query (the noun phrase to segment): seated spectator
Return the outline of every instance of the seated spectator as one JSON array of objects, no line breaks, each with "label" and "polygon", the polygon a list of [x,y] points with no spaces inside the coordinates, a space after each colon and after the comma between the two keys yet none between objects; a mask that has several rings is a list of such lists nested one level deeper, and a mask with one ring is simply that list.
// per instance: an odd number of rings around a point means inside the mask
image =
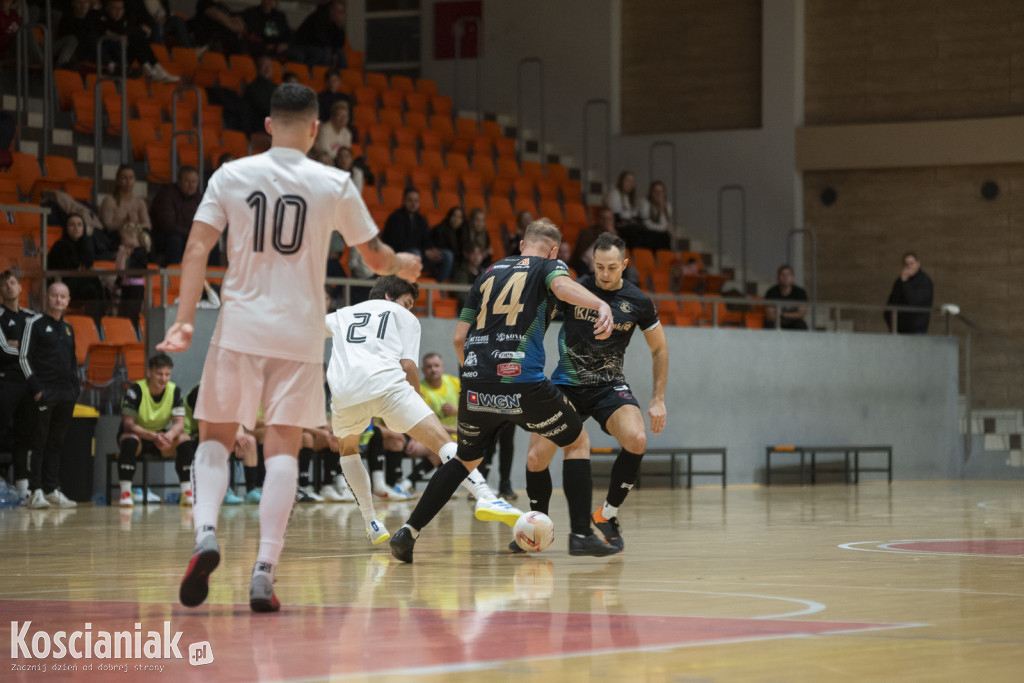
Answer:
[{"label": "seated spectator", "polygon": [[94,8],[91,0],[70,0],[70,9],[62,12],[52,47],[57,67],[72,66],[84,61],[94,61],[96,57],[96,47],[98,39],[103,31],[100,23],[102,13]]},{"label": "seated spectator", "polygon": [[199,176],[196,168],[189,166],[184,166],[180,169],[177,183],[164,185],[157,194],[151,205],[151,215],[155,250],[164,265],[180,264],[191,228],[193,218],[202,198],[199,188]]},{"label": "seated spectator", "polygon": [[618,233],[626,242],[628,247],[633,248],[633,233],[641,227],[638,202],[636,195],[635,179],[632,173],[624,170],[620,175],[615,186],[606,196],[603,204],[613,212]]},{"label": "seated spectator", "polygon": [[465,253],[471,250],[474,246],[479,247],[483,255],[483,265],[485,269],[493,260],[493,249],[490,243],[490,237],[486,227],[486,213],[481,209],[477,208],[470,211],[466,224],[462,230],[462,252]]},{"label": "seated spectator", "polygon": [[337,149],[334,159],[334,165],[341,170],[349,172],[353,183],[361,195],[364,185],[364,173],[362,168],[356,165],[351,147],[343,146]]},{"label": "seated spectator", "polygon": [[458,267],[462,260],[463,248],[463,238],[462,234],[465,229],[464,211],[460,206],[451,208],[442,221],[431,229],[431,242],[439,248],[451,250],[456,257],[454,266]]},{"label": "seated spectator", "polygon": [[660,181],[654,181],[650,186],[648,196],[640,200],[639,213],[642,225],[637,231],[635,238],[639,242],[638,246],[645,246],[653,250],[660,249],[671,249],[676,230],[673,220],[672,206],[667,200],[667,195],[664,183]]},{"label": "seated spectator", "polygon": [[[463,258],[452,279],[452,283],[463,284],[473,284],[479,276],[484,270],[483,262],[484,258],[483,252],[480,247],[475,245],[463,254]],[[461,310],[464,304],[468,292],[457,292],[458,309]]]},{"label": "seated spectator", "polygon": [[261,0],[259,5],[244,10],[241,15],[247,29],[247,40],[250,52],[256,55],[269,55],[277,57],[283,57],[287,51],[291,33],[286,17],[277,7],[277,0]]},{"label": "seated spectator", "polygon": [[[788,265],[781,265],[777,272],[777,280],[778,284],[770,288],[765,294],[766,302],[777,301],[804,302],[808,300],[805,290],[794,284],[794,273],[792,267]],[[782,306],[780,328],[792,330],[808,330],[805,319],[807,308],[803,303],[798,305]],[[776,327],[777,307],[768,305],[765,309],[765,328],[772,328]]]},{"label": "seated spectator", "polygon": [[520,255],[520,243],[524,237],[526,229],[534,219],[533,215],[528,210],[524,210],[517,213],[515,231],[509,232],[504,224],[502,224],[502,236],[505,243],[505,252],[506,256]]},{"label": "seated spectator", "polygon": [[348,65],[345,51],[346,35],[346,6],[344,0],[322,0],[315,10],[306,18],[295,32],[289,54],[291,60],[311,65],[326,66],[343,69]]},{"label": "seated spectator", "polygon": [[256,59],[257,77],[246,86],[243,97],[248,110],[249,134],[261,133],[265,132],[265,119],[269,116],[271,96],[278,85],[273,82],[273,60],[268,56],[264,55]]},{"label": "seated spectator", "polygon": [[195,16],[189,20],[189,28],[197,45],[205,47],[209,50],[229,54],[237,54],[243,51],[242,39],[246,30],[245,22],[238,13],[233,12],[219,0],[197,0],[195,11]]},{"label": "seated spectator", "polygon": [[[140,225],[128,222],[121,229],[121,242],[116,259],[116,270],[147,270],[149,259],[150,238]],[[145,278],[138,275],[126,275],[121,282],[118,315],[129,319],[139,330],[139,316],[144,305],[145,285]]]},{"label": "seated spectator", "polygon": [[187,25],[184,19],[171,13],[168,0],[126,0],[126,10],[129,22],[140,27],[151,43],[164,44],[168,37],[173,45],[181,47],[190,47],[191,43]]},{"label": "seated spectator", "polygon": [[[108,255],[104,251],[107,239],[100,236],[105,230],[97,212],[90,206],[75,199],[65,192],[60,190],[42,190],[40,198],[41,205],[48,206],[52,211],[49,224],[63,226],[70,214],[77,213],[82,217],[85,223],[85,234],[94,238],[97,258],[106,259]],[[117,242],[115,238],[115,250]]]},{"label": "seated spectator", "polygon": [[[95,247],[93,239],[85,233],[85,224],[81,215],[71,213],[66,220],[61,238],[53,244],[47,256],[47,267],[52,270],[73,271],[91,270],[95,260]],[[98,277],[62,277],[62,281],[66,284],[76,308],[97,319],[102,317],[105,306],[105,291]]]},{"label": "seated spectator", "polygon": [[[331,69],[326,73],[325,80],[325,89],[318,94],[319,114],[321,122],[326,122],[331,116],[332,112],[332,108],[336,102],[345,101],[351,106],[353,102],[352,98],[347,94],[341,91],[342,79],[340,70],[336,69]],[[354,134],[352,142],[358,142],[357,138]]]},{"label": "seated spectator", "polygon": [[[670,289],[672,293],[679,294],[683,292],[683,288],[684,278],[688,276],[696,276],[704,273],[697,259],[691,257],[684,263],[678,258],[673,260],[670,267]],[[693,294],[704,295],[705,282],[699,280],[693,290]]]},{"label": "seated spectator", "polygon": [[448,281],[452,272],[454,256],[451,250],[438,248],[431,242],[429,226],[420,212],[420,194],[415,188],[407,188],[403,195],[403,206],[396,210],[388,217],[380,238],[395,251],[412,253],[420,256],[423,262],[424,270],[439,281]]},{"label": "seated spectator", "polygon": [[350,123],[350,110],[348,101],[340,100],[332,105],[330,119],[320,125],[316,145],[333,159],[341,146],[351,148],[352,144],[359,140]]},{"label": "seated spectator", "polygon": [[560,242],[558,251],[556,257],[564,263],[568,263],[567,259],[571,257],[572,250],[572,246],[567,242],[564,241]]},{"label": "seated spectator", "polygon": [[122,227],[129,222],[147,230],[151,228],[151,223],[146,202],[143,197],[134,195],[134,190],[136,179],[135,173],[132,167],[127,165],[122,165],[117,169],[114,191],[104,199],[100,207],[100,217],[107,230],[120,232]]},{"label": "seated spectator", "polygon": [[577,237],[576,245],[567,264],[575,270],[579,276],[593,274],[593,246],[599,235],[605,233],[618,234],[615,225],[615,218],[611,209],[604,207],[597,210],[597,223],[581,230]]},{"label": "seated spectator", "polygon": [[[933,284],[931,278],[921,270],[921,265],[915,253],[908,252],[903,255],[903,265],[900,277],[894,283],[886,305],[894,305],[931,307],[933,303]],[[901,334],[926,334],[930,321],[930,312],[897,312],[897,332]],[[888,327],[892,329],[892,312],[887,310],[883,313]]]},{"label": "seated spectator", "polygon": [[[125,0],[106,0],[103,15],[100,19],[100,26],[104,36],[111,37],[123,36],[127,37],[126,56],[130,66],[136,62],[140,64],[143,72],[148,79],[158,82],[175,83],[181,81],[180,77],[168,73],[158,61],[150,46],[147,34],[137,25],[130,22],[125,12]],[[120,58],[120,46],[110,43],[105,43],[102,49],[103,65],[109,73],[113,73]]]},{"label": "seated spectator", "polygon": [[15,42],[15,35],[23,23],[23,18],[18,11],[13,0],[0,0],[0,57],[6,57],[9,49],[13,54]]}]

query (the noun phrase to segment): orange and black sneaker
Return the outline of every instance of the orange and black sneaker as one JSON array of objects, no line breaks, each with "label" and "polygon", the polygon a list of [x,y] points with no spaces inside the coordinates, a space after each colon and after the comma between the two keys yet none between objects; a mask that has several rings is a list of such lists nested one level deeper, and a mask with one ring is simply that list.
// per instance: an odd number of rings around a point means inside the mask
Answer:
[{"label": "orange and black sneaker", "polygon": [[606,543],[616,548],[621,553],[624,549],[624,542],[621,535],[620,528],[617,517],[607,519],[602,516],[600,508],[592,514],[592,521],[604,537]]}]

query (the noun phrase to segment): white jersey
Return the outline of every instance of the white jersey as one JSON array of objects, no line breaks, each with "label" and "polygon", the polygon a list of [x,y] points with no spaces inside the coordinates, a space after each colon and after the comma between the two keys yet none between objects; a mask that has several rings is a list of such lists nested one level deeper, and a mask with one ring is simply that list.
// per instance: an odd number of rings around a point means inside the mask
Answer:
[{"label": "white jersey", "polygon": [[332,231],[338,230],[349,245],[363,244],[377,235],[377,228],[348,173],[313,161],[296,149],[275,147],[264,153],[226,163],[213,175],[194,218],[222,231],[229,226],[227,251],[229,263],[222,290],[222,306],[211,343],[220,347],[259,356],[322,363],[322,321],[326,312],[324,290],[329,241]]},{"label": "white jersey", "polygon": [[326,316],[327,333],[333,337],[331,357],[327,373],[334,409],[365,402],[386,392],[397,384],[407,383],[406,374],[400,363],[401,359],[418,360],[420,344],[420,325],[418,319],[400,304],[382,299],[376,299],[340,309]]}]

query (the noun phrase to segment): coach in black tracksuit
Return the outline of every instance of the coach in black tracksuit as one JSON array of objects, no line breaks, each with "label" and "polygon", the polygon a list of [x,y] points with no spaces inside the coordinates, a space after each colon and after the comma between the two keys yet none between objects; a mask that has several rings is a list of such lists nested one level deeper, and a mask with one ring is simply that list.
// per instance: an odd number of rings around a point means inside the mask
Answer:
[{"label": "coach in black tracksuit", "polygon": [[64,439],[71,424],[75,402],[80,391],[80,387],[73,329],[63,318],[70,299],[68,289],[63,283],[55,282],[48,288],[45,313],[33,318],[21,346],[21,364],[37,409],[37,424],[31,468],[31,485],[33,492],[30,507],[36,502],[38,490],[50,505],[69,507],[73,505],[59,491],[59,475]]},{"label": "coach in black tracksuit", "polygon": [[19,306],[21,286],[15,274],[8,270],[0,274],[0,297],[3,301],[0,311],[0,437],[8,435],[4,443],[9,443],[15,471],[15,485],[20,495],[27,496],[29,492],[28,452],[34,432],[35,410],[29,388],[20,364],[20,349],[27,324],[37,313]]}]

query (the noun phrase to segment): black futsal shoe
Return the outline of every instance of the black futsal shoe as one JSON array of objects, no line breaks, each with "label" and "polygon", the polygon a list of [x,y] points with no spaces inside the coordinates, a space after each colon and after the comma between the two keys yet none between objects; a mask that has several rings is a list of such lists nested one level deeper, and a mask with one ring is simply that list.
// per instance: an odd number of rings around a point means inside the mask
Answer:
[{"label": "black futsal shoe", "polygon": [[616,554],[620,551],[615,547],[606,543],[597,535],[592,533],[586,536],[580,536],[574,533],[569,533],[569,554],[573,556],[589,556],[602,557]]},{"label": "black futsal shoe", "polygon": [[592,519],[594,524],[604,537],[605,541],[610,545],[616,547],[620,553],[624,548],[624,543],[617,518],[615,517],[608,519],[600,518],[604,521],[599,521],[599,512],[595,512]]},{"label": "black futsal shoe", "polygon": [[390,540],[390,546],[392,554],[396,559],[406,563],[413,563],[413,551],[416,541],[408,527],[404,526],[394,534]]}]

